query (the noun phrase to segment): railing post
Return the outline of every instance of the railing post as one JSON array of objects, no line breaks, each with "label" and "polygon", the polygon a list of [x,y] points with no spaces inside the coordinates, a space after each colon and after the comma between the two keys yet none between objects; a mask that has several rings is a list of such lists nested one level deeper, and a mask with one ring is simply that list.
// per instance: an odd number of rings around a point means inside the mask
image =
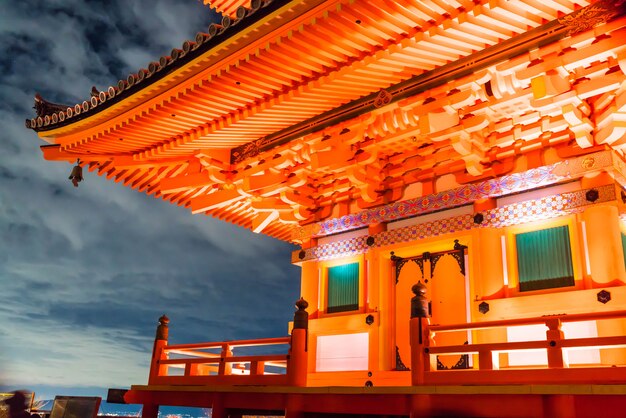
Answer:
[{"label": "railing post", "polygon": [[303,387],[307,385],[308,362],[308,347],[307,343],[308,323],[308,314],[305,309],[308,307],[308,303],[302,297],[294,304],[298,309],[294,314],[294,321],[289,352],[287,375],[289,385]]},{"label": "railing post", "polygon": [[231,357],[233,354],[230,345],[225,342],[222,346],[221,356],[220,363],[218,369],[218,375],[232,375],[232,362],[226,362],[226,358]]},{"label": "railing post", "polygon": [[426,297],[426,286],[419,282],[412,287],[412,291],[415,295],[411,300],[410,338],[411,352],[411,373],[412,385],[423,385],[425,382],[425,376],[424,372],[430,370],[430,355],[428,354],[429,340],[429,332],[428,327],[429,323],[428,300]]},{"label": "railing post", "polygon": [[189,363],[185,365],[185,370],[184,375],[187,376],[195,376],[199,375],[200,368],[200,364]]},{"label": "railing post", "polygon": [[483,349],[478,352],[478,359],[479,369],[482,370],[491,370],[494,368],[493,359],[493,354],[491,350]]},{"label": "railing post", "polygon": [[265,361],[260,361],[254,360],[250,362],[250,375],[262,375],[264,374],[265,366]]},{"label": "railing post", "polygon": [[547,349],[548,365],[549,368],[563,368],[565,364],[561,342],[564,338],[564,334],[561,328],[561,321],[557,318],[546,319],[545,323],[548,328],[546,334],[549,346]]},{"label": "railing post", "polygon": [[165,314],[159,318],[159,324],[157,328],[153,350],[148,384],[155,384],[158,377],[167,375],[168,369],[167,365],[161,365],[159,361],[167,359],[167,352],[166,354],[163,347],[167,346],[169,329],[168,327],[169,319]]}]

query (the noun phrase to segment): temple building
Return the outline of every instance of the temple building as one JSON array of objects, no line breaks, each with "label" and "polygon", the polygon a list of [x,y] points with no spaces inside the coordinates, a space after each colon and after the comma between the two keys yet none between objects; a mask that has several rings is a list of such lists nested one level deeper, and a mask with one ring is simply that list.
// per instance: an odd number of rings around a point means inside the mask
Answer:
[{"label": "temple building", "polygon": [[144,404],[143,417],[156,418],[159,405],[211,406],[214,418],[285,414],[288,418],[338,416],[619,417],[626,406],[626,3],[622,0],[357,0],[204,0],[224,17],[190,40],[103,91],[93,90],[89,99],[68,107],[35,97],[37,115],[25,123],[48,143],[41,147],[44,159],[75,164],[71,179],[79,187],[84,170],[178,205],[194,214],[205,214],[300,246],[290,260],[301,267],[301,296],[287,337],[168,345],[168,317],[160,318],[148,380],[121,394],[124,402]]}]

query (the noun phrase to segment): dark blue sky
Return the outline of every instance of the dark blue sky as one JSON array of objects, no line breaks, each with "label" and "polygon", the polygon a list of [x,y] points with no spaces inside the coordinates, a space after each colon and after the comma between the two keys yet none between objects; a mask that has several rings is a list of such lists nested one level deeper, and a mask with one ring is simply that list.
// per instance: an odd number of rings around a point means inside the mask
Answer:
[{"label": "dark blue sky", "polygon": [[166,312],[171,320],[171,342],[196,342],[286,335],[295,300],[299,297],[299,268],[289,265],[290,253],[295,247],[189,211],[126,188],[86,171],[86,180],[75,189],[67,178],[72,165],[44,161],[38,146],[45,144],[33,132],[24,128],[24,119],[33,117],[33,96],[37,91],[49,100],[72,105],[88,98],[92,84],[102,90],[179,46],[218,18],[197,0],[122,0],[100,1],[64,0],[0,2],[0,145],[0,360],[0,389],[35,389],[38,398],[74,394],[105,395],[105,388],[145,384],[157,317]]}]

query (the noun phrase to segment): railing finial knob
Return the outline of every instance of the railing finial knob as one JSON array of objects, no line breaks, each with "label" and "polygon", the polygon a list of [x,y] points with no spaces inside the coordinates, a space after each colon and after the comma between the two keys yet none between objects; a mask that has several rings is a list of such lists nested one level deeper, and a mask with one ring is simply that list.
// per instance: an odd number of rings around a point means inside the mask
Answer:
[{"label": "railing finial knob", "polygon": [[300,311],[305,310],[309,305],[307,301],[301,296],[301,298],[297,301],[296,301],[295,305],[298,309]]},{"label": "railing finial knob", "polygon": [[159,318],[159,324],[157,328],[156,335],[156,340],[167,340],[168,338],[168,334],[169,330],[168,325],[170,321],[168,317],[164,314]]},{"label": "railing finial knob", "polygon": [[296,301],[295,305],[298,309],[294,314],[294,324],[293,329],[308,329],[308,312],[306,312],[306,308],[309,306],[308,302],[302,297],[297,301]]},{"label": "railing finial knob", "polygon": [[422,317],[426,318],[430,316],[428,306],[429,302],[426,296],[427,291],[427,287],[420,281],[412,286],[412,291],[415,296],[411,300],[411,318]]}]

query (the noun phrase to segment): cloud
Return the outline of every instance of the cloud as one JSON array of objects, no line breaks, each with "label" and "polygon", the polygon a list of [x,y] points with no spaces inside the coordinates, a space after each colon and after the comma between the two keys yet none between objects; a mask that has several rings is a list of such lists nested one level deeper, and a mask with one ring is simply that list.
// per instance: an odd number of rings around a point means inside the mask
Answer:
[{"label": "cloud", "polygon": [[19,333],[20,351],[15,353],[9,343],[9,350],[3,350],[0,357],[3,361],[2,377],[5,382],[17,387],[27,387],[40,384],[50,384],[62,386],[88,386],[111,387],[132,381],[145,383],[150,357],[145,355],[145,345],[142,338],[137,334],[121,330],[104,334],[98,329],[94,327],[79,330],[66,326],[58,326],[54,320],[40,320],[24,327],[14,324],[7,324],[9,337]]},{"label": "cloud", "polygon": [[299,287],[299,268],[289,265],[291,245],[173,206],[87,172],[85,182],[75,189],[67,179],[72,165],[43,161],[36,134],[24,128],[24,119],[32,117],[33,93],[40,92],[47,100],[71,104],[87,99],[92,84],[102,89],[164,55],[218,19],[201,2],[160,0],[110,1],[57,0],[44,2],[30,0],[0,4],[0,109],[2,154],[0,161],[0,281],[0,384],[16,387],[83,387],[125,387],[146,382],[150,352],[158,317],[164,313],[171,317],[171,342],[195,342],[285,335]]}]

